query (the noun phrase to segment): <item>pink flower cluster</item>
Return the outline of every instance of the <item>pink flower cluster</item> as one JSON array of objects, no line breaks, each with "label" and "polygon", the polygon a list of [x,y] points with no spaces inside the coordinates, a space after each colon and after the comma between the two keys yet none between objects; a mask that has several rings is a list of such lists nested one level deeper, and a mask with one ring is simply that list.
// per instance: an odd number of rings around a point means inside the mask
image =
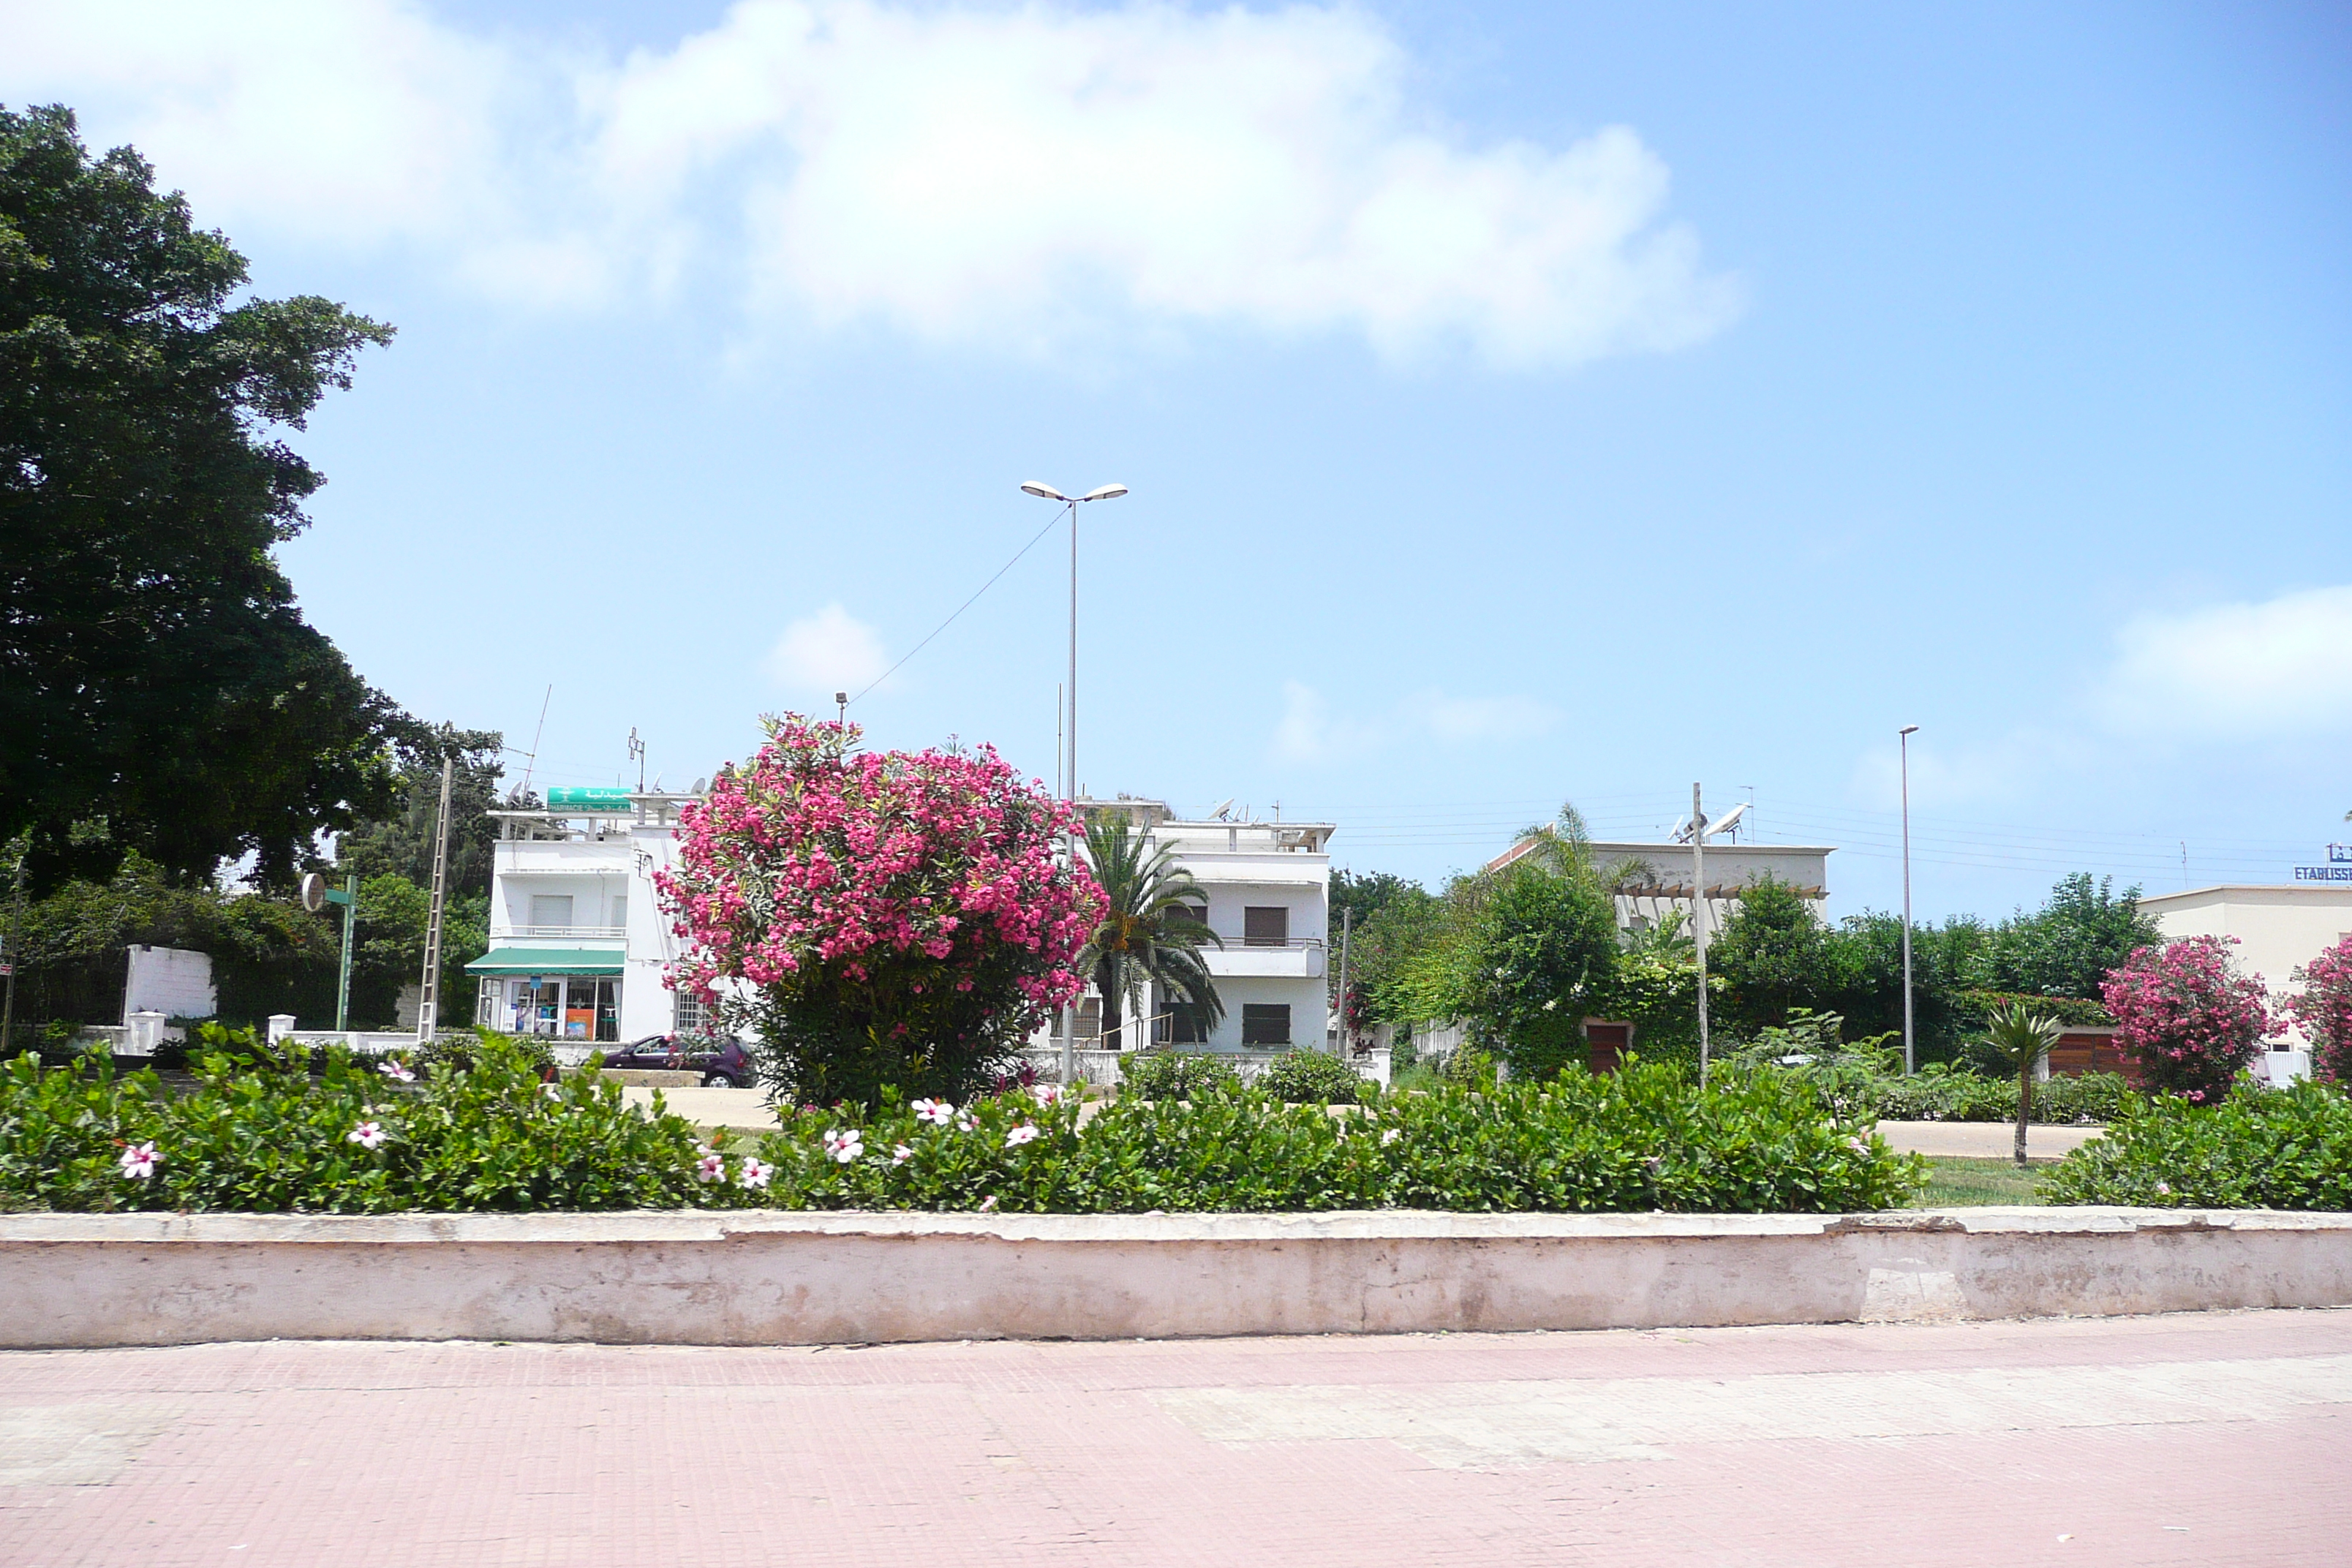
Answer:
[{"label": "pink flower cluster", "polygon": [[768,721],[770,740],[748,763],[721,771],[706,803],[683,813],[676,867],[656,876],[660,897],[688,950],[671,982],[706,995],[724,978],[786,994],[820,977],[924,996],[970,993],[989,975],[1010,979],[1008,1005],[1042,1015],[1083,989],[1072,963],[1098,917],[1103,897],[1085,866],[1058,863],[1055,847],[1077,827],[1073,812],[1017,775],[992,750],[852,752],[858,729],[788,715]]},{"label": "pink flower cluster", "polygon": [[2220,1098],[2275,1028],[2261,977],[2239,974],[2227,950],[2237,939],[2203,935],[2137,950],[2124,965],[2109,973],[2103,985],[2104,1005],[2118,1023],[2117,1047],[2139,1063],[2147,1087],[2200,1102]]},{"label": "pink flower cluster", "polygon": [[2310,1044],[2316,1075],[2329,1080],[2352,1079],[2352,937],[2346,937],[2297,971],[2302,988],[2287,1001],[2286,1007]]}]

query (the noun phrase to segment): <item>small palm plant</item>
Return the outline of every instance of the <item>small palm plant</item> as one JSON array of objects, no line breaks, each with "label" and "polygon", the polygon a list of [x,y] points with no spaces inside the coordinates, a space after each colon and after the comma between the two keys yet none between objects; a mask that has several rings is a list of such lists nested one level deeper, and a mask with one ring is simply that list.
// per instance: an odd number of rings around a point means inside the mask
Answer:
[{"label": "small palm plant", "polygon": [[2027,1164],[2027,1138],[2035,1069],[2063,1032],[2063,1025],[2047,1016],[2027,1014],[2022,1004],[2011,1002],[1992,1012],[1982,1041],[2018,1072],[2019,1096],[2014,1144],[2014,1162],[2021,1167]]},{"label": "small palm plant", "polygon": [[1150,847],[1124,813],[1099,811],[1091,815],[1087,828],[1087,854],[1108,906],[1076,963],[1090,977],[1102,999],[1105,1046],[1122,1049],[1122,1014],[1128,998],[1151,983],[1199,1010],[1204,1025],[1213,1026],[1223,1016],[1223,1005],[1200,950],[1205,944],[1223,945],[1195,911],[1207,896],[1190,872],[1176,865],[1171,846]]}]

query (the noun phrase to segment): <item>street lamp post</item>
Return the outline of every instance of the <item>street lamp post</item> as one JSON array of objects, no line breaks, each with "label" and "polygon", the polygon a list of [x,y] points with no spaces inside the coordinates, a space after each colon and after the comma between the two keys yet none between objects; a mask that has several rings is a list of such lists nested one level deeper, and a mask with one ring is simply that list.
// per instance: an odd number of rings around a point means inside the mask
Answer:
[{"label": "street lamp post", "polygon": [[[1022,492],[1067,507],[1070,524],[1070,577],[1066,698],[1066,740],[1063,751],[1062,778],[1057,782],[1066,803],[1076,799],[1077,543],[1077,515],[1080,505],[1128,495],[1128,487],[1118,483],[1103,485],[1081,496],[1071,497],[1040,481],[1031,480],[1018,486]],[[1075,1005],[1066,1005],[1061,1009],[1062,1084],[1068,1089],[1076,1077]],[[1066,849],[1075,867],[1078,849],[1073,836]]]},{"label": "street lamp post", "polygon": [[1920,726],[1906,725],[1897,731],[1900,758],[1903,874],[1903,915],[1902,936],[1904,1047],[1906,1076],[1916,1072],[1914,1026],[1911,888],[1907,804],[1907,740]]}]

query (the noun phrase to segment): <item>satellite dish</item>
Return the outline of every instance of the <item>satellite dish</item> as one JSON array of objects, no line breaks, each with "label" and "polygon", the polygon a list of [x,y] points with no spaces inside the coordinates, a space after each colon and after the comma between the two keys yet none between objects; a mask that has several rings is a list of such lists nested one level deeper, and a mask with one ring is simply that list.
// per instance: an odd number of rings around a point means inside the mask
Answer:
[{"label": "satellite dish", "polygon": [[316,913],[323,910],[326,900],[326,881],[322,875],[313,872],[304,875],[299,885],[299,900],[306,911]]},{"label": "satellite dish", "polygon": [[1742,801],[1718,820],[1710,823],[1706,830],[1710,837],[1728,832],[1738,823],[1748,809],[1748,803]]},{"label": "satellite dish", "polygon": [[1234,797],[1229,797],[1210,811],[1209,820],[1222,820],[1227,817],[1234,803]]},{"label": "satellite dish", "polygon": [[709,787],[708,777],[698,777],[692,787],[691,793],[697,795],[707,795]]}]

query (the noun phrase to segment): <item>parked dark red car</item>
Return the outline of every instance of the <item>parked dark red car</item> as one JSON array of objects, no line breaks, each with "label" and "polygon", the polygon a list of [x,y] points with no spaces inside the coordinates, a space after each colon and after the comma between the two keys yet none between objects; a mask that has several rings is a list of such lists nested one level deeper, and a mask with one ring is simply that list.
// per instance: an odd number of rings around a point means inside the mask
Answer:
[{"label": "parked dark red car", "polygon": [[740,1041],[726,1037],[657,1035],[607,1050],[603,1064],[607,1068],[687,1070],[700,1074],[703,1087],[749,1088],[757,1079],[754,1065]]}]

